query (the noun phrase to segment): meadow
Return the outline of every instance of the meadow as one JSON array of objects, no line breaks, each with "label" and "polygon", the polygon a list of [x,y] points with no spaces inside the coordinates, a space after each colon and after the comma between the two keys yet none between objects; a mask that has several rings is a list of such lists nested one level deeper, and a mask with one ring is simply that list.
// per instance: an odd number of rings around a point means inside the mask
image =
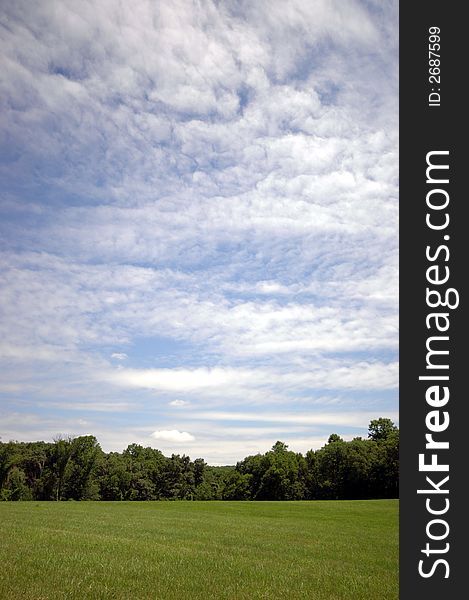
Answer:
[{"label": "meadow", "polygon": [[0,502],[0,598],[8,600],[276,600],[398,600],[398,500],[389,500],[341,501],[256,502]]}]

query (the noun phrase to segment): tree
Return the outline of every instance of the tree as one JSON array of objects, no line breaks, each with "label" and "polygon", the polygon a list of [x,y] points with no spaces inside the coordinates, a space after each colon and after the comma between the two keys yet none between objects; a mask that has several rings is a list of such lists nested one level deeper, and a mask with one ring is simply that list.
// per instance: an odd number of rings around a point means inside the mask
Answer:
[{"label": "tree", "polygon": [[79,500],[86,499],[95,499],[99,496],[97,486],[93,487],[91,477],[98,457],[102,452],[95,436],[90,435],[76,437],[71,441],[70,452],[64,476],[64,498],[69,499]]},{"label": "tree", "polygon": [[248,500],[250,497],[250,475],[241,473],[238,471],[234,470],[229,472],[224,481],[224,487],[222,495],[223,500]]},{"label": "tree", "polygon": [[280,441],[277,441],[273,446],[271,450],[274,454],[282,454],[288,451],[288,445]]},{"label": "tree", "polygon": [[9,474],[11,470],[17,463],[20,459],[17,444],[12,443],[14,442],[6,443],[0,442],[0,490],[5,485],[8,479]]},{"label": "tree", "polygon": [[305,499],[311,500],[318,498],[319,481],[318,464],[317,453],[311,449],[306,452],[304,468],[305,472],[303,478],[305,485]]},{"label": "tree", "polygon": [[111,453],[102,455],[97,461],[95,473],[96,482],[99,489],[99,495],[102,500],[115,500],[119,501],[127,499],[131,486],[131,473],[127,466],[127,461],[123,454],[112,452]]},{"label": "tree", "polygon": [[[317,493],[319,498],[332,499],[342,499],[344,492],[344,481],[346,466],[347,444],[338,436],[316,452],[317,464],[318,482]],[[330,439],[334,436],[330,436]]]},{"label": "tree", "polygon": [[169,459],[166,459],[160,451],[149,447],[144,448],[140,445],[134,444],[130,444],[124,452],[123,456],[127,471],[130,477],[130,481],[125,495],[125,499],[134,500],[156,500],[166,496],[166,479],[165,472]]},{"label": "tree", "polygon": [[305,492],[305,483],[301,476],[307,467],[303,457],[288,450],[288,445],[278,440],[269,452],[248,457],[236,465],[236,470],[245,475],[249,475],[250,491],[251,498],[257,500],[282,500],[303,499]]},{"label": "tree", "polygon": [[62,499],[62,494],[66,468],[72,452],[72,439],[68,437],[59,436],[54,439],[54,447],[52,457],[52,470],[56,478],[55,487],[55,499],[58,501]]},{"label": "tree", "polygon": [[3,500],[31,500],[32,496],[31,489],[28,487],[24,470],[19,467],[14,466],[9,473],[6,487],[2,491]]},{"label": "tree", "polygon": [[368,436],[371,440],[375,441],[379,441],[387,439],[391,435],[398,429],[394,424],[391,419],[387,418],[379,418],[370,422],[369,428],[369,432]]},{"label": "tree", "polygon": [[0,442],[0,500],[62,500],[67,499],[140,500],[179,499],[194,500],[281,500],[363,498],[393,498],[398,496],[399,458],[399,430],[390,419],[380,418],[370,422],[368,439],[356,438],[347,443],[337,434],[331,434],[326,444],[318,450],[310,450],[304,455],[290,451],[284,442],[277,441],[268,452],[246,457],[235,466],[209,467],[201,457],[192,461],[187,455],[166,457],[157,449],[132,443],[121,453],[117,452],[103,453],[94,435],[73,438],[60,436],[53,442]]},{"label": "tree", "polygon": [[346,444],[346,449],[345,462],[343,474],[343,493],[342,497],[345,499],[363,499],[372,497],[372,488],[371,473],[376,452],[376,444],[369,440],[364,440],[360,438],[356,438]]},{"label": "tree", "polygon": [[374,483],[374,497],[394,498],[399,496],[399,431],[396,427],[384,438],[378,440],[374,445],[376,449],[373,467],[370,475]]}]

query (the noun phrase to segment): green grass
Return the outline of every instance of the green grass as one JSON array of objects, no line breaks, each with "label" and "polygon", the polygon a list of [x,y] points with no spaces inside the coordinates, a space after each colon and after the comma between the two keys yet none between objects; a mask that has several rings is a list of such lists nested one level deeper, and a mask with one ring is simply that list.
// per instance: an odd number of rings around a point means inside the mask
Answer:
[{"label": "green grass", "polygon": [[37,502],[0,503],[0,598],[7,600],[109,600],[228,600],[398,600],[398,501],[373,501],[275,502],[88,502],[41,503]]}]

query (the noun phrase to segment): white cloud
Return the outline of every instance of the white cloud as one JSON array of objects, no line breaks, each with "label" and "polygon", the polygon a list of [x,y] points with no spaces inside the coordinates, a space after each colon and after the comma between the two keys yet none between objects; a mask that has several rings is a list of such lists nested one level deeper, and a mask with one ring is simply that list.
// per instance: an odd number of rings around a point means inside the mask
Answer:
[{"label": "white cloud", "polygon": [[197,369],[151,369],[147,370],[139,369],[123,369],[116,371],[109,375],[110,380],[118,384],[135,387],[162,389],[172,391],[195,390],[224,386],[236,381],[244,374],[230,369],[229,370],[217,368],[212,369],[202,368]]},{"label": "white cloud", "polygon": [[[7,142],[0,169],[6,195],[0,204],[5,251],[1,255],[2,314],[0,320],[0,355],[7,365],[0,382],[6,403],[14,403],[20,396],[39,411],[55,410],[64,397],[63,410],[105,411],[135,415],[135,428],[121,434],[128,441],[151,411],[163,419],[166,411],[189,402],[191,407],[253,404],[267,411],[283,401],[293,409],[326,388],[340,395],[358,390],[373,391],[378,406],[397,385],[397,221],[398,217],[397,128],[397,2],[374,4],[343,0],[206,3],[136,1],[131,5],[92,2],[27,3],[19,0],[5,8],[8,25],[0,42],[3,55],[0,126]],[[134,369],[121,365],[129,353]],[[115,439],[102,427],[105,439]]]},{"label": "white cloud", "polygon": [[[369,423],[371,419],[380,418],[381,414],[367,411],[341,412],[328,413],[322,412],[304,414],[293,414],[290,412],[278,413],[271,413],[260,415],[248,412],[243,413],[235,412],[217,412],[209,411],[194,414],[193,418],[202,420],[222,422],[238,421],[245,422],[280,423],[302,425],[328,425],[334,427],[366,427]],[[388,416],[396,421],[397,413],[394,412]]]},{"label": "white cloud", "polygon": [[[90,266],[60,262],[46,255],[12,259],[17,263],[4,273],[2,287],[6,296],[13,301],[4,308],[2,355],[13,357],[35,357],[54,360],[63,352],[74,353],[78,344],[105,344],[127,342],[135,335],[157,335],[187,340],[227,354],[247,356],[277,353],[370,350],[396,347],[397,337],[396,287],[392,286],[397,274],[395,266],[382,266],[379,271],[372,269],[369,277],[365,278],[353,272],[353,267],[343,264],[323,269],[332,279],[297,283],[289,288],[281,283],[280,300],[276,294],[276,288],[270,283],[270,299],[264,286],[259,297],[251,300],[241,298],[245,294],[256,294],[256,283],[252,288],[246,283],[233,286],[224,282],[221,275],[208,273],[205,287],[201,288],[197,277],[175,271],[125,265],[112,267]],[[316,305],[317,299],[321,295],[321,304]]]},{"label": "white cloud", "polygon": [[194,436],[187,432],[183,432],[176,430],[159,430],[161,431],[156,431],[151,434],[154,439],[159,440],[166,442],[179,443],[191,442],[195,440]]},{"label": "white cloud", "polygon": [[187,402],[189,401],[185,401],[180,399],[176,399],[168,403],[170,404],[168,405],[178,407],[186,406],[191,403]]},{"label": "white cloud", "polygon": [[[398,363],[389,363],[343,362],[330,360],[320,362],[316,365],[311,364],[308,369],[283,371],[265,368],[249,369],[222,368],[170,369],[120,369],[96,373],[96,378],[104,380],[119,386],[151,389],[167,391],[196,392],[198,396],[222,394],[226,396],[241,395],[245,388],[271,387],[286,391],[306,389],[391,389],[396,387],[398,382]],[[176,406],[175,401],[171,405]]]},{"label": "white cloud", "polygon": [[37,400],[36,406],[49,409],[73,411],[92,412],[105,412],[109,413],[132,412],[137,408],[136,403],[124,402],[110,402],[102,401],[82,402],[77,400],[56,402]]}]

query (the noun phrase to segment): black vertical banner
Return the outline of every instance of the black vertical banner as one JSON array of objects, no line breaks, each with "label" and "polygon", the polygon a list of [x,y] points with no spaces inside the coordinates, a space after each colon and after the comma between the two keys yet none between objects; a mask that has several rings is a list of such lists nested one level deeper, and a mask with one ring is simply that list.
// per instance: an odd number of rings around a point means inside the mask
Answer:
[{"label": "black vertical banner", "polygon": [[469,403],[464,380],[468,376],[467,357],[467,270],[469,232],[466,217],[469,198],[462,184],[468,173],[466,165],[466,136],[467,122],[464,92],[468,69],[465,65],[467,28],[462,12],[463,3],[430,1],[401,3],[400,16],[400,374],[401,485],[400,490],[400,600],[465,598],[469,568],[467,564],[467,515],[469,504],[465,491],[469,442],[467,407]]}]

